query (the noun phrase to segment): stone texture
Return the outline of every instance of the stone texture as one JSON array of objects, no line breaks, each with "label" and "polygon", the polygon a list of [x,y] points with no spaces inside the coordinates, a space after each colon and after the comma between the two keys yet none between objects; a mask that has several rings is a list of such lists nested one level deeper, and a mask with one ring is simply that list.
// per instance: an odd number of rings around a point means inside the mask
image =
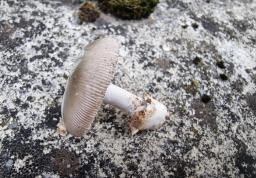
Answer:
[{"label": "stone texture", "polygon": [[[256,3],[252,0],[214,0],[162,0],[148,19],[141,21],[122,21],[103,14],[96,22],[79,25],[74,13],[79,7],[78,1],[68,1],[26,0],[20,1],[6,0],[0,2],[0,160],[0,177],[176,177],[256,177],[256,118],[255,114],[256,38]],[[61,116],[60,107],[65,85],[70,72],[83,52],[83,47],[99,36],[113,35],[122,43],[120,51],[121,56],[113,83],[139,95],[148,93],[168,106],[171,116],[161,128],[155,131],[144,131],[134,136],[130,135],[128,128],[129,117],[124,113],[109,106],[103,105],[89,133],[81,140],[68,135],[63,137],[58,134],[56,128]],[[207,103],[203,103],[201,98],[205,94],[212,99]],[[224,81],[220,79],[220,74],[228,75],[228,79]],[[196,87],[191,87],[191,81],[196,81]],[[195,66],[195,58],[201,59]]]}]

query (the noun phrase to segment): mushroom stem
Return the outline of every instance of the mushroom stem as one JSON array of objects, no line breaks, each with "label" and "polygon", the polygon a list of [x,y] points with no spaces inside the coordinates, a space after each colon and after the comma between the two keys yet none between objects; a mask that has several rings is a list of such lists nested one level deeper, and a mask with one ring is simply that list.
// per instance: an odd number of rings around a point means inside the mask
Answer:
[{"label": "mushroom stem", "polygon": [[109,104],[118,108],[124,111],[129,113],[129,114],[133,113],[133,112],[135,108],[134,104],[139,98],[134,95],[131,93],[115,85],[111,84],[108,87],[103,100],[104,103]]},{"label": "mushroom stem", "polygon": [[133,134],[137,133],[140,130],[149,129],[153,129],[157,128],[162,125],[168,115],[167,109],[165,105],[147,95],[142,98],[138,97],[135,95],[115,85],[111,84],[108,87],[103,100],[104,103],[112,105],[124,111],[129,113],[131,116],[130,128]]}]

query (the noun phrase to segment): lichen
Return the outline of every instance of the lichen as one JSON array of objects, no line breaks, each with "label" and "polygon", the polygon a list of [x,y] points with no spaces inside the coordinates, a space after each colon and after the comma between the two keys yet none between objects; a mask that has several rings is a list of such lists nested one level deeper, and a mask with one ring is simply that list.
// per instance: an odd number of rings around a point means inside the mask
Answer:
[{"label": "lichen", "polygon": [[199,84],[200,83],[196,80],[192,80],[190,84],[189,85],[185,85],[184,88],[186,92],[191,94],[194,95],[198,92]]},{"label": "lichen", "polygon": [[58,150],[53,150],[50,156],[55,169],[61,176],[66,176],[72,174],[73,174],[78,170],[79,166],[79,160],[76,154],[65,149],[60,149]]},{"label": "lichen", "polygon": [[80,22],[80,23],[87,22],[94,22],[99,18],[100,14],[97,8],[94,3],[88,2],[83,3],[81,6],[80,6],[78,15]]},{"label": "lichen", "polygon": [[99,6],[101,10],[107,13],[109,13],[117,17],[125,20],[138,19],[146,18],[153,12],[156,5],[158,4],[159,0],[99,0]]}]

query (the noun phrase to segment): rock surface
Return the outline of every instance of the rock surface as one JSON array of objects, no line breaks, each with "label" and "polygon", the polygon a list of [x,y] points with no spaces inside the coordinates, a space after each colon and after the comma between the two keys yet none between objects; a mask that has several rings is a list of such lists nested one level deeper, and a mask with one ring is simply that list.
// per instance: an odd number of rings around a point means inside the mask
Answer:
[{"label": "rock surface", "polygon": [[[122,21],[103,14],[96,22],[79,25],[73,15],[80,5],[72,0],[54,1],[40,0],[28,1],[5,0],[0,2],[0,140],[0,177],[159,177],[256,177],[256,71],[256,2],[252,0],[214,0],[162,0],[148,20],[140,21]],[[120,111],[109,106],[103,105],[89,133],[83,139],[76,139],[69,135],[61,137],[57,131],[57,125],[61,116],[60,111],[62,96],[69,72],[82,54],[84,46],[98,37],[108,35],[115,36],[122,44],[119,65],[113,82],[118,85],[139,95],[148,93],[168,106],[171,117],[159,130],[142,132],[134,136],[130,135],[128,128],[129,117]]]}]

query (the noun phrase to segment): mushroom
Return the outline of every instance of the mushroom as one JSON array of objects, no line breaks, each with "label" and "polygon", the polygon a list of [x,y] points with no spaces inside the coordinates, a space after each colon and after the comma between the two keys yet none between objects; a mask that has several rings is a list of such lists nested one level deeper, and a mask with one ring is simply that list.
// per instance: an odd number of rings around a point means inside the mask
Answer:
[{"label": "mushroom", "polygon": [[66,128],[68,132],[77,137],[81,137],[89,130],[94,119],[102,103],[109,104],[129,113],[131,116],[131,121],[129,125],[133,135],[140,130],[157,128],[162,125],[168,115],[167,109],[165,105],[147,95],[141,98],[111,83],[114,75],[115,67],[117,63],[119,46],[118,42],[114,38],[108,37],[99,39],[88,45],[85,50],[86,50],[85,54],[81,59],[81,60],[75,68],[68,80],[62,104],[62,117]]}]

